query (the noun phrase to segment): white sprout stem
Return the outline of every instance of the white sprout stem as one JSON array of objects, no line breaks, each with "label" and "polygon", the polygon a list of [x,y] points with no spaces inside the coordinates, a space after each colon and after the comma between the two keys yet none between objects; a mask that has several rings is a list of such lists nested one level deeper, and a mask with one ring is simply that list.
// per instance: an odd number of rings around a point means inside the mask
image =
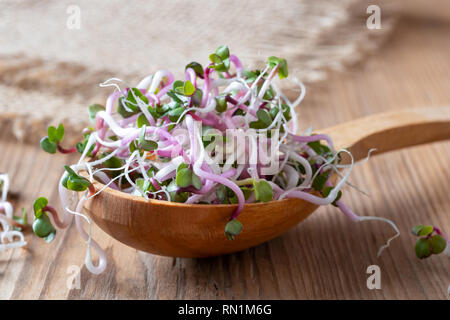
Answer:
[{"label": "white sprout stem", "polygon": [[100,87],[111,87],[109,86],[115,87],[117,91],[121,92],[121,88],[115,83],[108,83],[111,81],[115,81],[122,82],[122,80],[118,78],[112,78],[108,79],[102,83],[99,84]]},{"label": "white sprout stem", "polygon": [[[68,173],[64,172],[59,181],[58,185],[58,189],[60,198],[61,206],[63,209],[63,220],[59,219],[61,222],[61,224],[57,224],[55,223],[58,228],[62,229],[68,227],[71,223],[73,219],[73,217],[70,213],[66,208],[70,208],[71,204],[69,199],[69,195],[74,192],[72,192],[64,187],[62,183],[67,174]],[[52,219],[54,223],[55,221],[52,216],[53,215],[49,215],[50,219]]]},{"label": "white sprout stem", "polygon": [[[309,193],[298,191],[299,187],[292,190],[289,190],[283,193],[280,197],[281,200],[286,197],[290,197],[298,198],[314,203],[318,205],[326,205],[334,202],[337,197],[340,190],[343,186],[348,178],[352,170],[352,166],[350,166],[349,169],[344,176],[336,185],[330,192],[327,197],[319,197]],[[353,157],[349,151],[342,149],[336,153],[334,157],[336,157],[338,153],[343,152],[347,153],[351,159],[351,163],[353,166]],[[315,174],[317,175],[320,170],[320,167]],[[323,166],[328,165],[328,163]],[[314,177],[311,179],[314,180]]]},{"label": "white sprout stem", "polygon": [[[9,176],[6,174],[0,174],[0,180],[3,184],[2,189],[2,194],[0,204],[0,211],[4,210],[4,214],[0,213],[0,223],[3,230],[0,234],[0,252],[7,250],[8,249],[24,247],[27,243],[24,238],[22,232],[14,230],[12,224],[14,220],[14,210],[11,204],[7,201],[7,196],[9,189]],[[15,241],[16,238],[19,238],[19,240]],[[5,241],[8,240],[8,242]]]},{"label": "white sprout stem", "polygon": [[[371,155],[371,153],[377,150],[376,148],[371,148],[368,152],[367,156],[363,159],[355,163],[355,167],[357,165],[360,165],[368,161]],[[344,165],[336,164],[336,168],[345,168],[349,166],[350,165]]]},{"label": "white sprout stem", "polygon": [[[138,189],[136,185],[132,180],[129,175],[129,167],[130,165],[133,161],[134,157],[138,154],[139,150],[135,150],[126,161],[126,166],[124,170],[124,173],[125,177],[131,186]],[[145,196],[145,194],[142,195]]]},{"label": "white sprout stem", "polygon": [[142,89],[147,90],[151,83],[153,78],[153,75],[149,75],[141,80],[136,87],[139,89]]},{"label": "white sprout stem", "polygon": [[386,244],[380,247],[377,254],[377,257],[380,257],[383,251],[390,246],[391,241],[400,236],[400,232],[397,226],[390,220],[382,217],[366,216],[358,216],[353,213],[343,202],[339,200],[336,203],[341,211],[349,218],[353,221],[358,222],[372,220],[382,221],[387,223],[392,226],[396,233],[395,235],[388,239]]},{"label": "white sprout stem", "polygon": [[[149,112],[147,108],[147,106],[140,98],[135,95],[134,90],[130,90],[130,91],[134,98],[137,103],[137,105],[141,111],[144,115],[147,120],[150,124],[151,125],[155,125],[155,121],[154,119]],[[131,102],[127,100],[128,103],[132,103]]]},{"label": "white sprout stem", "polygon": [[261,88],[257,97],[258,99],[262,99],[265,93],[269,87],[274,77],[278,71],[278,65],[273,68],[265,81],[261,87]]},{"label": "white sprout stem", "polygon": [[[281,92],[275,83],[273,83],[272,86],[277,95],[281,97],[286,103],[289,107],[291,115],[292,130],[286,130],[292,133],[296,134],[298,130],[298,120],[296,115],[295,108],[296,105],[291,103],[289,99]],[[299,104],[302,101],[300,100]],[[280,109],[281,114],[282,110]],[[304,91],[303,89],[302,94]]]},{"label": "white sprout stem", "polygon": [[[87,198],[90,199],[96,196],[101,193],[101,192],[107,188],[114,182],[125,176],[125,173],[123,173],[112,179],[110,179],[108,183],[104,184],[105,185],[93,194],[88,196]],[[138,170],[140,168],[136,167],[128,171],[128,173],[130,173]],[[131,190],[129,191],[136,189],[133,186],[129,188]],[[94,172],[94,176],[95,175],[100,172]],[[129,190],[121,190],[125,192]],[[120,191],[120,188],[119,189]]]},{"label": "white sprout stem", "polygon": [[105,111],[99,111],[96,116],[104,120],[109,127],[114,133],[116,135],[119,137],[124,137],[129,134],[137,130],[133,128],[124,128],[120,127],[118,123],[112,117],[112,116]]},{"label": "white sprout stem", "polygon": [[[341,152],[345,152],[349,153],[346,149],[342,149],[337,152],[336,152],[332,158],[328,160],[324,159],[325,163],[324,163],[318,168],[313,176],[308,179],[309,181],[303,183],[299,186],[291,190],[287,190],[284,194],[283,192],[282,198],[288,193],[292,191],[297,191],[303,189],[311,188],[312,184],[312,182],[321,172],[321,170],[328,170],[329,168],[333,168],[336,166],[333,164],[331,164],[338,155]],[[301,156],[296,154],[294,151],[291,156],[291,158],[297,161],[302,163],[306,168],[305,169],[309,171],[307,167],[309,164],[309,169],[313,170],[310,166],[309,162],[305,161],[306,159],[303,158],[303,161]],[[341,179],[345,178],[345,182],[347,179],[345,175],[344,176],[340,174]],[[309,175],[307,173],[307,175],[306,180]],[[348,172],[349,176],[350,172]]]},{"label": "white sprout stem", "polygon": [[[298,78],[294,77],[294,82],[299,85],[299,86],[301,90],[299,96],[292,104],[292,111],[302,102],[306,94],[306,89],[304,85]],[[295,113],[294,111],[293,114]]]},{"label": "white sprout stem", "polygon": [[[107,260],[105,252],[101,248],[96,241],[92,239],[92,227],[90,219],[86,215],[82,213],[83,207],[83,202],[87,199],[84,195],[79,201],[76,207],[75,211],[73,211],[68,208],[65,209],[70,213],[75,216],[76,225],[80,235],[87,243],[87,249],[85,261],[85,265],[90,272],[97,275],[105,271],[107,264]],[[98,254],[99,261],[97,266],[93,266],[91,251],[91,245]],[[88,222],[89,228],[89,233],[86,233],[82,225],[82,219]]]},{"label": "white sprout stem", "polygon": [[78,165],[80,165],[87,155],[91,147],[94,145],[96,138],[97,133],[92,133],[89,138],[85,148],[78,162]]},{"label": "white sprout stem", "polygon": [[310,163],[303,157],[294,152],[290,152],[289,154],[288,152],[288,156],[295,161],[299,162],[303,167],[305,170],[305,174],[304,181],[300,184],[300,188],[301,187],[309,186],[311,184],[312,176],[312,169]]},{"label": "white sprout stem", "polygon": [[0,181],[4,182],[3,183],[2,188],[2,193],[1,200],[2,202],[6,202],[8,190],[9,190],[9,176],[6,174],[0,174]]},{"label": "white sprout stem", "polygon": [[161,71],[156,72],[152,81],[149,89],[149,93],[155,93],[156,90],[160,84],[160,83],[162,79],[170,74],[170,72],[163,70],[159,70]]}]

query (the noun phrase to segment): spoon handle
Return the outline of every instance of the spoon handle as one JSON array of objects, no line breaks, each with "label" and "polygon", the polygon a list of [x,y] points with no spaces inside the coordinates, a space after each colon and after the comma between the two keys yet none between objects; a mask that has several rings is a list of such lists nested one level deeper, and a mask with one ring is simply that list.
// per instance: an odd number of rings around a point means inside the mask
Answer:
[{"label": "spoon handle", "polygon": [[369,150],[373,148],[378,149],[372,154],[377,154],[421,144],[450,139],[450,107],[441,107],[439,108],[431,108],[404,110],[377,114],[355,120],[329,128],[318,131],[330,135],[334,141],[336,150],[341,148],[345,148],[351,152],[356,162],[366,157]]}]

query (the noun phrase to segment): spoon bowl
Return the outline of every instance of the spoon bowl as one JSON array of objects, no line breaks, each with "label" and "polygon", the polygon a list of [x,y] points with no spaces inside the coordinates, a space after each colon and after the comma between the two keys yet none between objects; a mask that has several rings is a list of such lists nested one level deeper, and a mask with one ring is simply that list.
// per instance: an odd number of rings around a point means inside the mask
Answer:
[{"label": "spoon bowl", "polygon": [[[159,255],[179,257],[204,257],[220,255],[239,251],[262,243],[279,235],[307,218],[318,206],[299,199],[286,199],[264,203],[254,203],[246,204],[244,209],[239,216],[239,220],[243,225],[242,233],[231,242],[225,235],[223,228],[238,205],[215,205],[193,204],[189,205],[159,200],[147,200],[138,196],[132,196],[116,190],[107,189],[91,200],[85,207],[93,221],[104,231],[119,241],[137,249]],[[107,212],[121,212],[125,214],[108,215]]]},{"label": "spoon bowl", "polygon": [[[84,203],[85,209],[94,222],[104,231],[117,240],[136,249],[159,255],[177,257],[202,257],[215,256],[240,251],[265,242],[282,234],[308,217],[319,206],[300,199],[286,199],[262,203],[246,204],[238,219],[243,223],[243,231],[232,241],[228,240],[224,233],[224,228],[237,205],[184,204],[158,200],[149,200],[108,188]],[[355,162],[363,158],[371,148],[376,148],[376,154],[411,146],[450,138],[450,107],[441,107],[385,113],[371,116],[319,131],[330,135],[334,141],[336,149],[345,147],[353,154]],[[94,185],[97,191],[105,185],[95,180]]]}]

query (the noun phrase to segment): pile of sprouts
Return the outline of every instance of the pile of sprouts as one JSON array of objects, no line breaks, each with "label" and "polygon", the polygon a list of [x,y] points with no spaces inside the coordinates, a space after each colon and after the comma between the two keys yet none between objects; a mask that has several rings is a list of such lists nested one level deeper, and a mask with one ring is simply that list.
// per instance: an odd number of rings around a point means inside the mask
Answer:
[{"label": "pile of sprouts", "polygon": [[8,249],[24,247],[27,243],[22,232],[27,222],[27,212],[22,208],[22,217],[15,216],[13,207],[10,202],[7,201],[7,197],[9,189],[9,176],[6,174],[0,174],[1,197],[0,202],[0,224],[2,228],[0,232],[0,253]]},{"label": "pile of sprouts", "polygon": [[[205,67],[194,61],[185,66],[185,80],[175,80],[171,72],[163,70],[144,78],[134,87],[120,88],[121,80],[113,78],[99,85],[115,89],[107,98],[105,106],[96,104],[87,107],[92,126],[83,130],[83,139],[71,149],[63,148],[64,126],[49,127],[47,136],[41,140],[41,147],[50,154],[79,152],[81,156],[78,163],[66,167],[59,184],[59,191],[64,214],[62,220],[46,198],[38,198],[34,205],[35,218],[33,229],[36,235],[50,241],[54,238],[57,228],[68,227],[74,216],[79,232],[88,245],[85,265],[92,273],[99,274],[105,270],[106,258],[102,249],[90,236],[90,220],[83,213],[83,202],[110,188],[141,197],[149,201],[153,199],[192,204],[237,204],[236,209],[224,227],[224,236],[233,241],[245,227],[238,218],[246,203],[266,202],[288,198],[297,198],[319,205],[334,205],[353,221],[380,220],[390,224],[397,233],[380,249],[379,254],[400,233],[394,223],[384,218],[356,216],[341,200],[343,185],[349,184],[348,179],[354,165],[352,155],[345,149],[336,150],[330,137],[323,134],[312,134],[310,130],[301,135],[296,135],[299,129],[295,109],[305,97],[305,89],[302,83],[294,79],[300,90],[298,98],[292,103],[278,87],[276,78],[282,79],[288,76],[287,60],[271,56],[263,69],[245,70],[240,60],[223,45],[209,56],[210,63]],[[229,131],[237,132],[237,136],[250,132],[247,144],[239,144],[236,152]],[[94,265],[91,258],[91,246],[99,255],[99,263]],[[263,140],[271,150],[270,156],[260,147],[259,140]],[[98,190],[93,185],[94,178],[105,186]],[[352,160],[347,164],[341,162],[342,153]],[[83,226],[83,219],[89,223],[88,233]],[[335,184],[331,178],[335,173],[339,177]],[[84,176],[79,171],[87,172]]]}]

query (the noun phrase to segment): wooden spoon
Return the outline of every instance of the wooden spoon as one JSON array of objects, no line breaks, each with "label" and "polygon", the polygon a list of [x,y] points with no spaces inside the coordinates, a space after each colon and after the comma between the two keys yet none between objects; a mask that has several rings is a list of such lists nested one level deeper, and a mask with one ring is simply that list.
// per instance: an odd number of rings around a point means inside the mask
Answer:
[{"label": "wooden spoon", "polygon": [[[136,249],[160,255],[178,257],[202,257],[213,256],[235,252],[260,244],[280,235],[306,218],[316,209],[316,205],[297,199],[287,199],[265,203],[246,204],[239,218],[243,225],[243,232],[233,241],[228,240],[224,233],[224,227],[237,205],[214,205],[186,204],[155,200],[146,201],[145,199],[108,188],[84,204],[85,208],[90,216],[101,229],[117,240]],[[357,161],[365,157],[371,148],[377,148],[376,154],[411,146],[450,138],[450,107],[413,110],[405,110],[375,115],[360,119],[319,131],[330,135],[334,141],[336,149],[347,147]],[[104,187],[98,182],[94,182],[96,189]]]}]

